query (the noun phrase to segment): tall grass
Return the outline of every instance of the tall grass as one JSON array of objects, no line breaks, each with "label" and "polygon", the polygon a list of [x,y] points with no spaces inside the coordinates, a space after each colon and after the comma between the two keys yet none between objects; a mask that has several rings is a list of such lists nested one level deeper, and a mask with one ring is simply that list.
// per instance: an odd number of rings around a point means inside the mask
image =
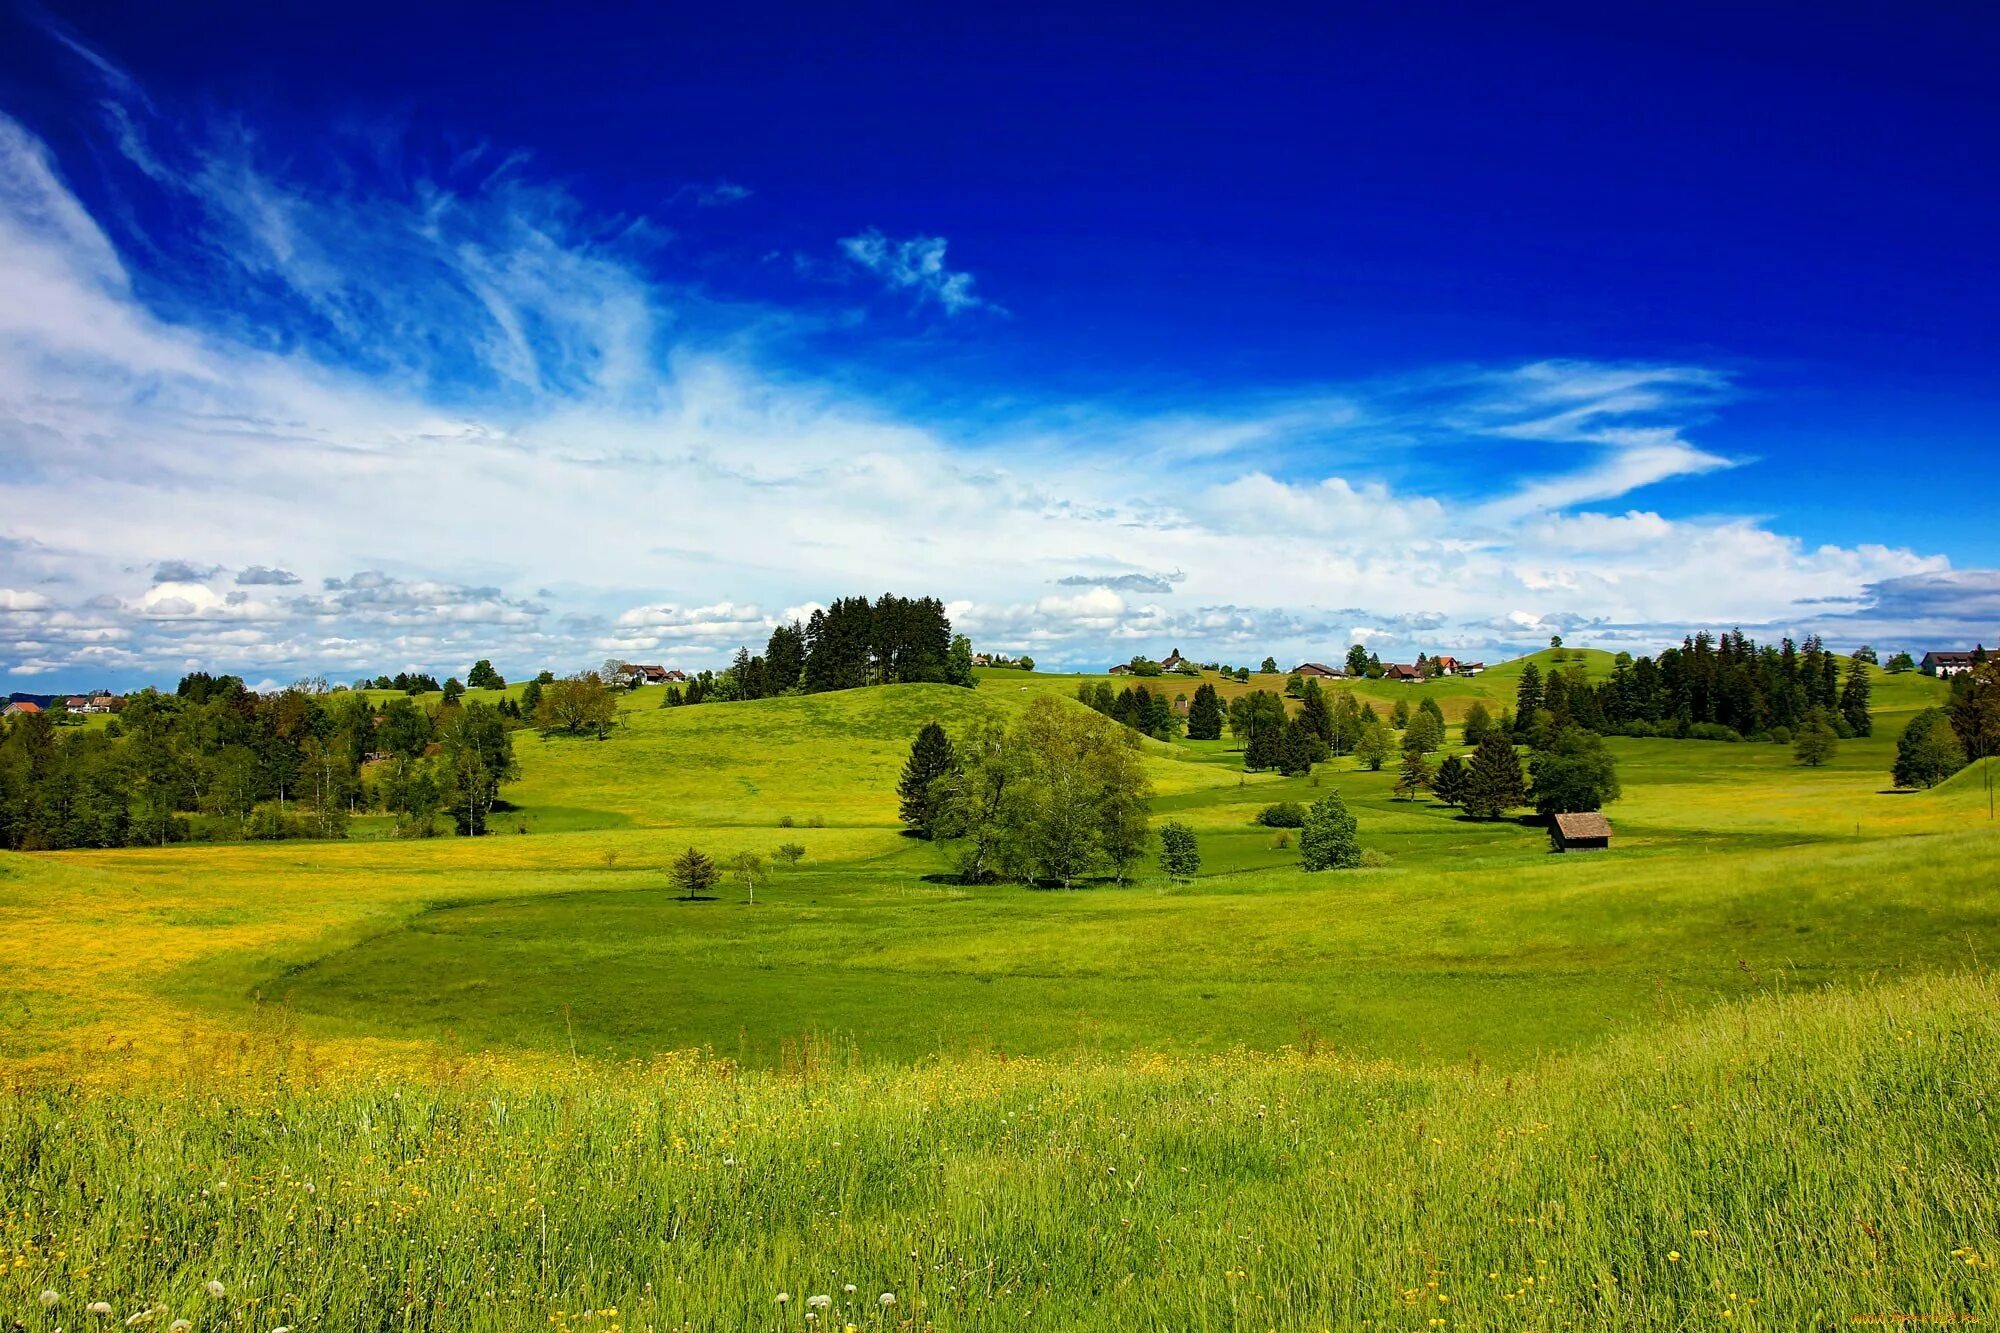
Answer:
[{"label": "tall grass", "polygon": [[191,1319],[194,1327],[370,1329],[963,1328],[1809,1328],[1895,1314],[1995,1316],[2000,1165],[2000,985],[1987,976],[1745,1002],[1522,1074],[1395,1069],[1303,1050],[1190,1059],[950,1060],[896,1069],[854,1067],[807,1050],[785,1072],[743,1072],[691,1055],[617,1068],[555,1061],[524,1072],[477,1065],[396,1081],[320,1069],[277,1034],[109,1089],[21,1084],[0,1101],[0,1323],[38,1330]]}]

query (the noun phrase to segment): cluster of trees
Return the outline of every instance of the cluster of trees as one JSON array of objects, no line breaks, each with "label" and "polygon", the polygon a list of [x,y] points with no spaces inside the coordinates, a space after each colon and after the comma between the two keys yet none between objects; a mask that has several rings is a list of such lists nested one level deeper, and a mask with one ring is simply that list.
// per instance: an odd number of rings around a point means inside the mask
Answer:
[{"label": "cluster of trees", "polygon": [[1952,678],[1950,694],[1945,707],[1923,709],[1911,719],[1899,739],[1892,774],[1897,787],[1933,787],[1973,762],[2000,756],[2000,661],[1986,661]]},{"label": "cluster of trees", "polygon": [[952,842],[960,875],[969,883],[1008,878],[1070,887],[1084,877],[1108,873],[1121,883],[1148,845],[1147,803],[1150,792],[1133,736],[1104,719],[1045,697],[1034,700],[1011,726],[985,720],[955,742],[935,722],[925,726],[916,738],[898,786],[902,819],[914,836]]},{"label": "cluster of trees", "polygon": [[[1171,741],[1181,734],[1184,723],[1163,690],[1143,686],[1128,686],[1114,693],[1109,683],[1079,683],[1076,695],[1078,700],[1095,711],[1139,733],[1164,741]],[[1197,689],[1197,699],[1205,689],[1212,703],[1216,695],[1213,688],[1205,684]],[[1186,724],[1192,736],[1192,710]]]},{"label": "cluster of trees", "polygon": [[1870,681],[1865,658],[1853,658],[1845,671],[1817,636],[1760,646],[1738,630],[1715,636],[1703,630],[1654,658],[1619,654],[1611,679],[1593,686],[1584,682],[1580,667],[1553,670],[1545,677],[1532,662],[1523,669],[1514,715],[1520,728],[1580,726],[1596,732],[1722,739],[1762,736],[1789,741],[1807,724],[1823,724],[1841,738],[1870,734]]},{"label": "cluster of trees", "polygon": [[112,731],[58,731],[44,713],[17,717],[0,738],[0,846],[23,849],[160,844],[192,838],[344,837],[352,815],[371,808],[391,812],[402,832],[429,833],[438,814],[448,814],[459,834],[485,833],[502,784],[517,775],[510,732],[519,724],[490,704],[447,701],[430,710],[405,697],[391,700],[379,710],[359,692],[316,694],[297,688],[263,696],[248,691],[238,677],[193,673],[171,695],[148,689],[129,695]]},{"label": "cluster of trees", "polygon": [[768,878],[768,868],[772,863],[795,869],[806,853],[805,846],[792,842],[779,844],[768,863],[764,854],[749,850],[740,851],[724,865],[692,845],[671,863],[668,873],[670,882],[679,890],[682,898],[691,901],[709,896],[721,882],[725,871],[745,888],[748,902],[754,905],[756,884]]},{"label": "cluster of trees", "polygon": [[[774,628],[761,655],[741,646],[730,667],[719,673],[701,672],[683,687],[669,686],[665,706],[771,697],[901,683],[946,683],[968,687],[974,683],[971,641],[954,633],[942,602],[932,596],[914,599],[885,594],[872,602],[865,596],[838,598],[826,609],[815,610],[804,625],[796,621]],[[1032,670],[1030,658],[1021,663]]]}]

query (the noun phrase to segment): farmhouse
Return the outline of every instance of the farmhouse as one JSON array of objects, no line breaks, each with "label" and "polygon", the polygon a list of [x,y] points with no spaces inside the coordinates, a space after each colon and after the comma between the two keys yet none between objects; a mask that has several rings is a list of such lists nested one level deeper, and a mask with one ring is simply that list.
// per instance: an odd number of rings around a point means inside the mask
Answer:
[{"label": "farmhouse", "polygon": [[39,705],[31,701],[23,700],[8,703],[0,712],[0,717],[12,717],[25,715],[40,714],[43,710]]},{"label": "farmhouse", "polygon": [[1987,655],[1982,644],[1973,651],[1927,651],[1918,667],[1922,674],[1939,677],[1948,677],[1973,670]]},{"label": "farmhouse", "polygon": [[1560,813],[1552,817],[1551,838],[1556,850],[1566,852],[1574,850],[1609,850],[1612,829],[1608,821],[1600,812]]},{"label": "farmhouse", "polygon": [[1182,656],[1176,648],[1171,651],[1168,657],[1162,660],[1160,664],[1162,671],[1166,673],[1178,673],[1193,674],[1199,671],[1196,665]]},{"label": "farmhouse", "polygon": [[1430,659],[1430,664],[1433,676],[1456,675],[1460,664],[1456,658],[1446,655],[1438,655]]},{"label": "farmhouse", "polygon": [[621,664],[614,676],[614,683],[627,686],[635,686],[643,684],[661,684],[682,682],[686,680],[686,674],[679,670],[670,670],[659,664],[628,664]]},{"label": "farmhouse", "polygon": [[1424,674],[1417,666],[1406,664],[1389,664],[1384,667],[1383,679],[1408,683],[1420,683],[1424,678]]},{"label": "farmhouse", "polygon": [[1343,672],[1320,663],[1306,662],[1294,667],[1291,674],[1303,677],[1322,678],[1339,678]]},{"label": "farmhouse", "polygon": [[1475,676],[1486,670],[1484,662],[1458,662],[1454,660],[1454,664],[1450,673],[1456,676],[1467,677]]},{"label": "farmhouse", "polygon": [[1109,668],[1108,674],[1116,676],[1127,675],[1132,674],[1132,668],[1127,664],[1122,663],[1114,665]]},{"label": "farmhouse", "polygon": [[84,696],[70,696],[64,702],[64,708],[67,713],[80,714],[89,712],[89,699]]}]

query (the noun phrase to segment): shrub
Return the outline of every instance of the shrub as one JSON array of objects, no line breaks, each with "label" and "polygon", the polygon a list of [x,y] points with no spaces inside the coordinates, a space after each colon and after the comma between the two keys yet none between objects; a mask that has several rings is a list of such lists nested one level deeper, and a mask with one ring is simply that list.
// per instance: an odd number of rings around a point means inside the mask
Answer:
[{"label": "shrub", "polygon": [[1704,722],[1691,725],[1687,731],[1685,739],[1735,743],[1743,741],[1742,734],[1735,729],[1721,724]]},{"label": "shrub", "polygon": [[1379,868],[1389,866],[1392,862],[1393,858],[1387,853],[1375,848],[1366,848],[1361,851],[1358,864],[1364,868]]},{"label": "shrub", "polygon": [[1266,806],[1256,817],[1256,822],[1265,827],[1291,829],[1300,828],[1304,823],[1306,812],[1304,806],[1297,802],[1287,801]]},{"label": "shrub", "polygon": [[1767,739],[1772,743],[1782,745],[1790,745],[1793,740],[1793,733],[1789,727],[1782,725],[1771,727]]},{"label": "shrub", "polygon": [[1357,821],[1336,791],[1321,798],[1312,805],[1303,824],[1300,838],[1301,864],[1306,871],[1351,868],[1360,864],[1361,852],[1357,835]]}]

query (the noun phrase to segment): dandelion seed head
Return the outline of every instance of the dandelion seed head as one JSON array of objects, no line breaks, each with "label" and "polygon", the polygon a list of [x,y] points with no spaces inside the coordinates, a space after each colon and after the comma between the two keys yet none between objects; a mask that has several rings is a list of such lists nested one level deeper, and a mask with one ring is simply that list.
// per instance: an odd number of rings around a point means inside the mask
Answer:
[{"label": "dandelion seed head", "polygon": [[58,1293],[50,1288],[40,1293],[39,1300],[43,1307],[52,1307],[60,1302],[60,1297]]},{"label": "dandelion seed head", "polygon": [[213,1297],[219,1298],[225,1295],[226,1287],[221,1281],[212,1279],[205,1284],[205,1290]]}]

